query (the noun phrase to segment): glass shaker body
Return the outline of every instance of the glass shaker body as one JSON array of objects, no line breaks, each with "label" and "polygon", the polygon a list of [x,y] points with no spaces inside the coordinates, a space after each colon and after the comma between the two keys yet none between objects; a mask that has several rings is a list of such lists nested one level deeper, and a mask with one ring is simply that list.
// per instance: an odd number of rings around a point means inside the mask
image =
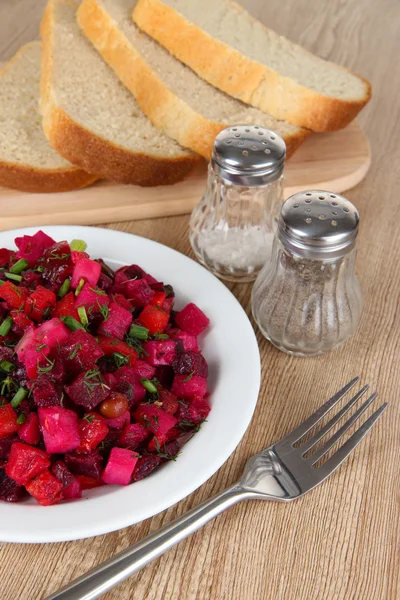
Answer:
[{"label": "glass shaker body", "polygon": [[285,142],[274,132],[259,126],[238,126],[223,129],[214,141],[212,160],[209,165],[207,187],[205,193],[198,206],[193,210],[190,221],[190,242],[198,260],[220,278],[232,281],[253,281],[271,254],[273,237],[283,200],[283,170],[286,154]]},{"label": "glass shaker body", "polygon": [[207,189],[199,205],[193,210],[190,221],[190,241],[198,260],[216,275],[224,279],[234,281],[250,281],[255,279],[269,257],[272,249],[273,238],[283,200],[283,176],[268,184],[261,186],[249,187],[234,184],[217,175],[211,162],[209,166]]},{"label": "glass shaker body", "polygon": [[[285,202],[274,242],[271,256],[257,278],[252,294],[252,309],[254,317],[264,336],[282,351],[298,356],[317,356],[341,345],[356,329],[360,320],[363,304],[361,290],[354,271],[356,255],[355,240],[358,227],[358,214],[352,204],[338,195],[321,192],[308,192],[309,196],[297,194]],[[310,231],[308,225],[314,227]]]}]

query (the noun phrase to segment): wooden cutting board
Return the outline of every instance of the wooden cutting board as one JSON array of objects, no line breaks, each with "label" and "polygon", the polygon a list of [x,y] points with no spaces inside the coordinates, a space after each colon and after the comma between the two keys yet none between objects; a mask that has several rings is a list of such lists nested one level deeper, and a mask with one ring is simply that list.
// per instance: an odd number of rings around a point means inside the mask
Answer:
[{"label": "wooden cutting board", "polygon": [[[136,186],[128,186],[101,181],[86,189],[72,192],[49,194],[30,194],[0,187],[0,231],[25,226],[57,224],[95,224],[166,216],[189,213],[199,201],[204,191],[206,183],[206,163],[204,162],[183,182],[170,186],[161,186],[153,188],[143,188]],[[288,162],[285,169],[285,197],[304,189],[324,189],[338,193],[344,192],[358,184],[365,176],[370,165],[371,158],[368,140],[356,121],[343,130],[327,134],[312,134]]]}]

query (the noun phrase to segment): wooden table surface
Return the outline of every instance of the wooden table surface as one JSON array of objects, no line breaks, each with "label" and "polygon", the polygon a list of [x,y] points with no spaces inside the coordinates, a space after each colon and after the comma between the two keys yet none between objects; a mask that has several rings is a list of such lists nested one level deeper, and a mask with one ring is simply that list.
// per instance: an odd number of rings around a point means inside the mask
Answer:
[{"label": "wooden table surface", "polygon": [[[399,525],[400,487],[400,367],[400,283],[398,266],[400,262],[400,85],[398,58],[400,50],[400,9],[398,0],[278,0],[242,0],[244,5],[268,25],[324,57],[341,63],[371,80],[374,92],[372,101],[359,117],[373,145],[373,166],[364,183],[347,194],[361,212],[361,234],[359,239],[358,272],[365,298],[365,307],[359,331],[340,350],[316,359],[296,359],[280,353],[258,335],[262,359],[262,390],[252,423],[235,453],[207,483],[179,504],[141,524],[111,534],[72,543],[40,545],[1,544],[1,600],[37,600],[148,534],[235,481],[248,457],[285,434],[347,380],[359,373],[391,406],[372,433],[342,469],[321,487],[290,505],[251,502],[236,506],[122,585],[105,595],[104,599],[161,600],[397,600],[400,596],[400,529]],[[9,59],[21,44],[36,37],[45,0],[0,0],[0,60]],[[187,217],[115,224],[109,227],[149,237],[190,255]],[[249,314],[250,285],[230,285],[233,292]]]}]

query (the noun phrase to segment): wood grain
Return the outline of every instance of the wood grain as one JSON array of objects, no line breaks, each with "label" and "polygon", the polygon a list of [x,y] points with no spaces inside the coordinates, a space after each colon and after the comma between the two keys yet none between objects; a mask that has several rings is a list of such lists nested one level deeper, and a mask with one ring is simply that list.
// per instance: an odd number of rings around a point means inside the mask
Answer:
[{"label": "wood grain", "polygon": [[[281,437],[338,387],[357,373],[379,391],[382,399],[390,401],[390,409],[346,465],[325,484],[295,503],[284,505],[253,502],[233,508],[146,569],[106,595],[105,600],[129,599],[134,600],[397,600],[400,596],[400,512],[400,432],[399,391],[400,281],[397,270],[400,259],[400,145],[400,106],[398,56],[400,49],[400,14],[398,0],[330,0],[283,0],[279,2],[241,1],[267,24],[318,53],[362,73],[372,81],[375,96],[359,118],[372,143],[373,163],[365,182],[347,194],[361,212],[361,230],[357,268],[365,298],[365,309],[358,333],[338,351],[316,359],[293,359],[275,350],[258,335],[263,363],[262,391],[254,419],[238,449],[214,477],[184,501],[142,524],[105,536],[73,543],[40,545],[1,545],[1,600],[37,600],[137,540],[234,481],[248,456]],[[43,0],[3,0],[0,4],[0,59],[8,59],[20,44],[36,36]],[[190,255],[186,216],[117,224],[110,227],[149,237]],[[249,313],[250,285],[229,285],[231,289]]]}]

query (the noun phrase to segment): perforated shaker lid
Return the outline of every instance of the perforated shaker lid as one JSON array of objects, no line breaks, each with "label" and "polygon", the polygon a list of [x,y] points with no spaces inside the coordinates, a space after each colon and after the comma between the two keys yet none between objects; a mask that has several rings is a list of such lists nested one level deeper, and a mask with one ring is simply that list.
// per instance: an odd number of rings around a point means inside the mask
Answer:
[{"label": "perforated shaker lid", "polygon": [[237,125],[223,130],[215,137],[212,160],[213,168],[220,177],[235,184],[245,186],[258,186],[265,185],[279,178],[283,170],[286,154],[286,145],[282,138],[272,130],[256,125]]},{"label": "perforated shaker lid", "polygon": [[308,258],[322,259],[343,256],[354,247],[359,228],[359,213],[353,204],[343,196],[325,191],[314,190],[297,193],[287,199],[283,205],[279,221],[278,234],[283,244],[298,255]]}]

